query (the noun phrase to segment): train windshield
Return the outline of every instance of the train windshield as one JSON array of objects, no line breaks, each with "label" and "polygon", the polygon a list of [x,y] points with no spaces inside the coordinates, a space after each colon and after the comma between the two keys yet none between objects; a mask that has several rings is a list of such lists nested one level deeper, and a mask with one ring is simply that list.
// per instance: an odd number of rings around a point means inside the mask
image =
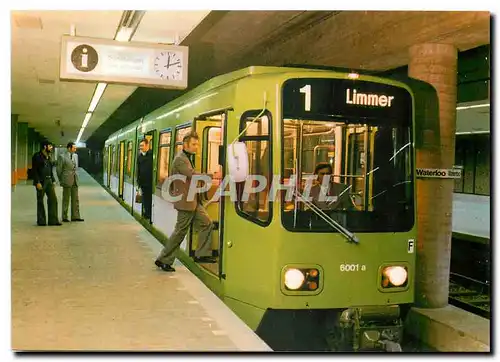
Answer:
[{"label": "train windshield", "polygon": [[[294,117],[284,98],[284,117],[282,123],[282,179],[284,184],[293,185],[293,193],[281,193],[282,223],[287,230],[301,232],[337,232],[336,228],[332,227],[331,219],[351,232],[393,232],[410,230],[414,223],[413,151],[411,121],[411,115],[399,120],[392,113],[388,119],[380,114],[370,117],[369,109],[365,107],[362,114],[341,109],[337,112],[348,115],[316,112],[313,116],[299,112],[298,117]],[[300,91],[302,83],[295,86]],[[393,95],[393,99],[401,98]]]}]

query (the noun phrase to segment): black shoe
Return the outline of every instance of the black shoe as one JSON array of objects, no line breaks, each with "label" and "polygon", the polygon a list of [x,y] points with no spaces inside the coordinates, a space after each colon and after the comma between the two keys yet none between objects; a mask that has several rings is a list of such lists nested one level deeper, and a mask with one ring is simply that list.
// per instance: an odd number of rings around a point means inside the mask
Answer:
[{"label": "black shoe", "polygon": [[200,263],[217,263],[217,261],[214,257],[208,256],[205,256],[201,257],[194,257],[194,261]]},{"label": "black shoe", "polygon": [[70,220],[65,218],[61,220],[64,222],[70,222]]},{"label": "black shoe", "polygon": [[60,226],[63,224],[59,222],[55,223],[50,223],[47,225],[52,226]]},{"label": "black shoe", "polygon": [[71,219],[71,221],[75,221],[82,222],[85,220],[81,218],[76,218],[78,219]]},{"label": "black shoe", "polygon": [[37,225],[40,226],[45,226],[48,224],[44,223],[38,223],[37,221]]},{"label": "black shoe", "polygon": [[163,270],[163,271],[168,272],[175,272],[175,269],[171,266],[168,264],[161,263],[160,261],[156,260],[155,263],[155,265]]}]

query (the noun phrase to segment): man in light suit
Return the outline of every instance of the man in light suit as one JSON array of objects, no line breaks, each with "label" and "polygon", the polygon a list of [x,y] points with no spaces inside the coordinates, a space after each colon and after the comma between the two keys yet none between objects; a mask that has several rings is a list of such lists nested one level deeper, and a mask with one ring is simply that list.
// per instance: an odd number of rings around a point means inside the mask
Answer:
[{"label": "man in light suit", "polygon": [[56,169],[59,181],[63,189],[62,214],[63,222],[69,222],[68,215],[69,203],[71,197],[71,221],[85,221],[80,216],[78,194],[78,176],[76,171],[78,167],[78,160],[76,152],[76,145],[72,142],[67,143],[67,151],[59,156]]},{"label": "man in light suit", "polygon": [[186,176],[186,181],[176,179],[172,184],[173,191],[172,196],[182,196],[179,201],[174,202],[174,207],[178,211],[175,229],[155,262],[156,265],[164,271],[171,272],[176,271],[172,266],[175,259],[174,253],[178,250],[193,221],[199,227],[198,244],[194,260],[201,263],[215,263],[216,261],[211,255],[211,233],[213,225],[205,209],[200,203],[197,194],[192,201],[187,199],[192,176],[198,174],[194,170],[192,158],[196,152],[198,147],[199,139],[196,133],[192,132],[183,137],[183,150],[178,153],[174,159],[171,170],[171,176],[178,174]]}]

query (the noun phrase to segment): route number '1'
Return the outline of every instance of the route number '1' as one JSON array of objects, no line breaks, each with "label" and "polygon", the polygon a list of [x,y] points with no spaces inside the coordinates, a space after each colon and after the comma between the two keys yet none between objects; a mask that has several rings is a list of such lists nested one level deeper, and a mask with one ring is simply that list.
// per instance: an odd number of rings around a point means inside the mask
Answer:
[{"label": "route number '1'", "polygon": [[305,105],[304,107],[305,111],[310,111],[311,105],[311,85],[308,84],[298,90],[300,90],[300,93],[304,93],[305,95]]}]

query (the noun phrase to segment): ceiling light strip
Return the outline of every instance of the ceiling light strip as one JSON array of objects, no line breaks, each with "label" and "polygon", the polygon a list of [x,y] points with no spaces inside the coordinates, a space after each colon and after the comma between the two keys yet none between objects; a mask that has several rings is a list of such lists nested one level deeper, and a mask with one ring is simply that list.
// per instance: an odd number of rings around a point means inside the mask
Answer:
[{"label": "ceiling light strip", "polygon": [[[114,40],[119,41],[128,42],[135,33],[146,11],[129,11],[131,10],[123,12]],[[91,101],[80,131],[77,138],[76,143],[80,141],[82,135],[92,116],[92,114],[95,110],[108,84],[100,81],[96,87]]]},{"label": "ceiling light strip", "polygon": [[107,83],[104,83],[100,82],[95,89],[94,94],[87,112],[94,112],[94,111],[98,104],[107,86]]},{"label": "ceiling light strip", "polygon": [[490,104],[488,103],[484,104],[482,104],[466,106],[460,106],[456,107],[456,110],[461,110],[477,108],[488,107],[490,107]]}]

